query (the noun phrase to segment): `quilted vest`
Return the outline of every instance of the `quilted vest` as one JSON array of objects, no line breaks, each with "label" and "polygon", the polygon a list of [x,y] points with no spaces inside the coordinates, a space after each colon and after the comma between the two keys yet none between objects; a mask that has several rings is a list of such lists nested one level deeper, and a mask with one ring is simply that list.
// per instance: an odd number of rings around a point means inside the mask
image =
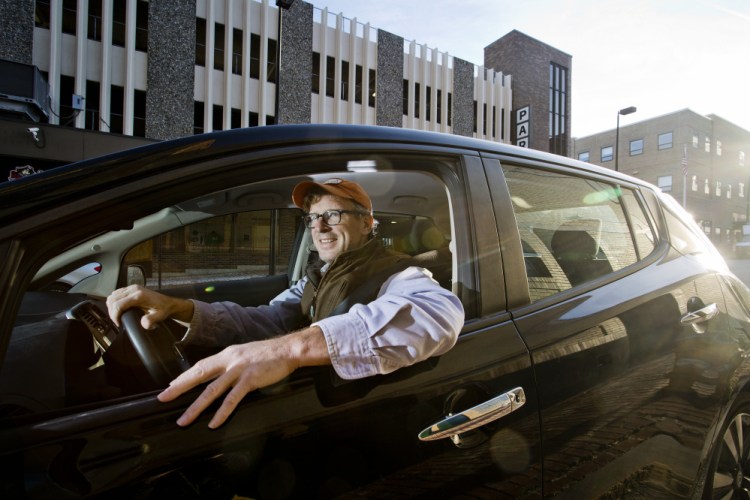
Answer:
[{"label": "quilted vest", "polygon": [[[312,265],[306,271],[308,281],[303,291],[301,302],[302,311],[309,324],[330,316],[338,304],[345,300],[350,294],[368,280],[375,277],[384,282],[391,274],[384,275],[383,271],[389,268],[394,267],[394,273],[400,270],[395,267],[399,262],[410,259],[409,255],[400,253],[383,247],[379,240],[374,239],[357,249],[343,253],[336,257],[325,273],[321,274],[320,270],[324,264],[322,261]],[[370,297],[358,297],[359,301],[366,303],[376,299],[380,286],[371,287]]]}]

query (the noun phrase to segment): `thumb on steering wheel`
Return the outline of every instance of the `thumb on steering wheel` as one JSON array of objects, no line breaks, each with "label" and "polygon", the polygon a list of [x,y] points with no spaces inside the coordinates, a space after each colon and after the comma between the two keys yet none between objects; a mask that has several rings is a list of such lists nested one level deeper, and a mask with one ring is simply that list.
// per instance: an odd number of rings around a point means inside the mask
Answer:
[{"label": "thumb on steering wheel", "polygon": [[158,311],[146,311],[141,318],[141,325],[144,329],[149,331],[157,329],[157,324],[164,319],[159,313]]}]

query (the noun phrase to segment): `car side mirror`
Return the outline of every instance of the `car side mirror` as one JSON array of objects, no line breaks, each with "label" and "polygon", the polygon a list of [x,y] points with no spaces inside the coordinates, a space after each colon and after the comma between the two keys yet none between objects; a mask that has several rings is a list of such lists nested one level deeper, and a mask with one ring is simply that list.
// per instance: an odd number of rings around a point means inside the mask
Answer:
[{"label": "car side mirror", "polygon": [[128,265],[127,270],[127,285],[135,285],[146,286],[146,275],[144,270],[142,266],[138,265]]}]

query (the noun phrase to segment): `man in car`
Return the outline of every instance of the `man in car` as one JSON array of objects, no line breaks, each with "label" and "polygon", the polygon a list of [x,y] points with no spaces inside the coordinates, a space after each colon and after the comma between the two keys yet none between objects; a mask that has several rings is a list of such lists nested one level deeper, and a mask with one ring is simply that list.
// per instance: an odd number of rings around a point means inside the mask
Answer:
[{"label": "man in car", "polygon": [[[307,181],[299,184],[293,189],[292,201],[305,212],[305,220],[323,265],[319,270],[308,270],[307,276],[264,306],[246,308],[229,302],[211,304],[166,296],[139,286],[132,286],[114,291],[107,299],[108,314],[118,325],[121,312],[139,306],[145,313],[140,323],[149,330],[158,322],[171,318],[188,326],[186,334],[178,344],[226,347],[220,353],[201,360],[174,380],[158,397],[163,403],[172,400],[201,383],[213,380],[176,422],[185,427],[222,394],[228,393],[208,425],[212,428],[220,427],[248,392],[276,383],[303,366],[332,365],[339,376],[347,380],[387,373],[448,351],[455,343],[464,320],[464,311],[459,299],[432,279],[428,271],[404,261],[407,256],[385,249],[375,237],[375,225],[370,197],[358,183],[340,179],[331,179],[322,183]],[[356,304],[343,313],[331,315],[342,301],[368,279],[385,280],[381,287],[375,287],[367,300]],[[383,276],[383,270],[394,269],[392,276]]]}]

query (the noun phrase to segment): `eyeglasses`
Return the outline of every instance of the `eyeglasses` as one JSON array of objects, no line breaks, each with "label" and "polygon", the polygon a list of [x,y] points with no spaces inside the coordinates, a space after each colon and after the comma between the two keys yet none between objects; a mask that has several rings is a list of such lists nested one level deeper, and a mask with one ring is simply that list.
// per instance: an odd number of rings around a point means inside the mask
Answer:
[{"label": "eyeglasses", "polygon": [[303,220],[307,228],[312,228],[317,219],[321,218],[326,225],[332,226],[340,224],[342,214],[346,213],[358,215],[366,215],[365,212],[349,210],[338,209],[334,210],[328,210],[322,213],[323,214],[310,213],[303,216]]}]

